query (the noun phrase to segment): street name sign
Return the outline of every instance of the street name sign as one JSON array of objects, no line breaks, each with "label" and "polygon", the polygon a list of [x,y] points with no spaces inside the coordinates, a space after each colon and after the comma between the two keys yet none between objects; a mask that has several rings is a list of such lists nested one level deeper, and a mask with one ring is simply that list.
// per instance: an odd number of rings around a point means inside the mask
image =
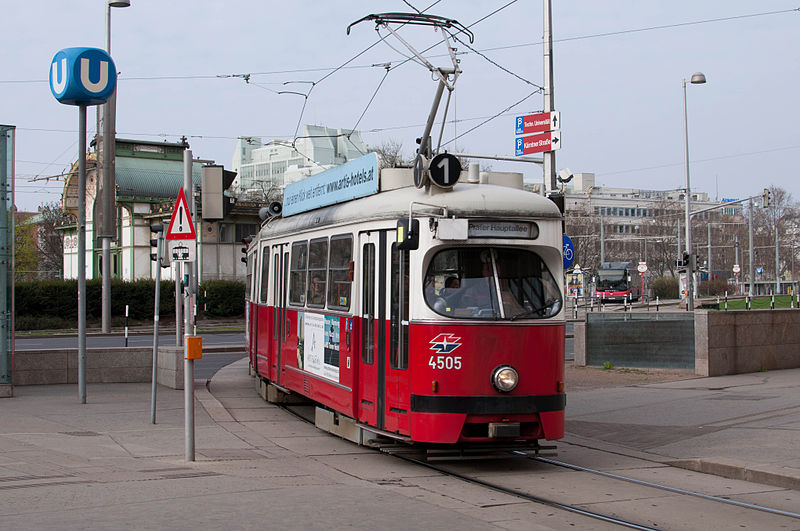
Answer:
[{"label": "street name sign", "polygon": [[548,131],[559,130],[561,126],[559,110],[541,113],[521,116],[516,117],[515,135],[520,135]]},{"label": "street name sign", "polygon": [[183,188],[181,188],[171,217],[165,237],[168,240],[196,240],[196,234],[185,194]]},{"label": "street name sign", "polygon": [[560,149],[561,145],[560,131],[552,131],[547,133],[531,135],[524,137],[517,137],[515,140],[515,155],[519,156],[536,153],[552,151]]}]

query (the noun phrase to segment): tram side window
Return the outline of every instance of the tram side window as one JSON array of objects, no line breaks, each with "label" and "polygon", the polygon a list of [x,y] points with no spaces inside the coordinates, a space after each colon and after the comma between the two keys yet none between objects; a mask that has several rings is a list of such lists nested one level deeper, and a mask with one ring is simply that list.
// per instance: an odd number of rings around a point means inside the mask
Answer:
[{"label": "tram side window", "polygon": [[308,248],[306,241],[292,243],[292,248],[290,270],[290,280],[289,303],[296,305],[303,305],[305,302],[306,280],[306,275]]},{"label": "tram side window", "polygon": [[279,307],[283,305],[280,293],[286,288],[284,287],[280,289],[280,280],[281,280],[279,260],[280,254],[276,253],[274,256],[273,273],[273,304],[274,308],[273,313],[272,337],[274,340],[278,339],[278,335],[280,320],[279,318],[280,314]]},{"label": "tram side window", "polygon": [[351,277],[350,265],[352,257],[353,239],[351,235],[331,236],[330,249],[330,260],[328,272],[329,283],[327,300],[329,308],[341,310],[349,310],[351,297]]},{"label": "tram side window", "polygon": [[375,244],[369,243],[363,247],[363,267],[362,278],[363,286],[362,315],[362,359],[365,364],[373,364],[375,345],[374,322],[376,317],[375,298]]},{"label": "tram side window", "polygon": [[261,264],[261,274],[260,295],[259,302],[263,304],[267,302],[268,284],[269,262],[269,247],[265,246],[262,251]]},{"label": "tram side window", "polygon": [[251,294],[252,284],[252,269],[253,271],[252,263],[256,257],[255,253],[247,256],[246,269],[246,282],[245,297],[248,301],[252,300]]},{"label": "tram side window", "polygon": [[327,238],[311,240],[309,248],[308,273],[308,292],[306,302],[309,307],[321,308],[325,306],[325,295],[328,254],[328,242]]},{"label": "tram side window", "polygon": [[401,251],[397,249],[397,245],[395,242],[392,246],[391,259],[391,303],[390,326],[390,364],[393,369],[408,369],[408,330],[409,308],[409,251]]}]

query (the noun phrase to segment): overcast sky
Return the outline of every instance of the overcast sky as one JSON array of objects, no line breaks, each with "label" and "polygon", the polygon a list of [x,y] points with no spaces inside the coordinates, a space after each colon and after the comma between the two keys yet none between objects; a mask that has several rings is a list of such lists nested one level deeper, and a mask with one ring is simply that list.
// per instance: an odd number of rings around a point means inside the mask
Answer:
[{"label": "overcast sky", "polygon": [[[687,87],[692,188],[720,198],[747,197],[772,184],[800,198],[797,158],[800,154],[798,93],[800,37],[797,4],[787,0],[753,2],[741,0],[607,0],[554,2],[555,107],[561,112],[563,148],[557,152],[557,167],[596,174],[599,185],[669,190],[684,187],[682,80],[701,70],[709,83]],[[299,123],[361,129],[368,146],[391,140],[402,142],[406,156],[411,156],[430,109],[437,83],[421,65],[404,61],[405,48],[392,36],[352,59],[379,39],[372,22],[363,22],[346,35],[346,26],[370,13],[412,11],[404,0],[294,1],[232,0],[132,0],[130,8],[112,10],[112,55],[119,71],[117,132],[119,137],[173,142],[188,136],[194,156],[230,166],[237,136],[292,139]],[[16,202],[21,210],[33,210],[44,202],[59,201],[64,181],[28,181],[33,178],[61,174],[77,156],[78,110],[55,101],[46,82],[51,59],[59,49],[75,46],[105,47],[105,0],[3,1],[0,43],[4,51],[0,79],[0,123],[17,126]],[[473,48],[515,75],[505,72],[462,44],[457,44],[462,72],[455,93],[444,136],[445,143],[495,115],[501,115],[447,145],[450,150],[514,156],[514,116],[542,110],[544,97],[537,92],[506,112],[501,112],[535,91],[542,82],[542,0],[492,1],[439,0],[429,13],[456,19],[474,32]],[[399,33],[419,51],[441,41],[434,29],[403,27]],[[523,171],[527,181],[542,182],[540,166],[492,162],[493,170]],[[451,65],[441,44],[425,54],[436,67]],[[304,97],[277,91],[307,92],[315,81],[301,120]],[[89,108],[89,135],[95,131],[95,108]],[[418,10],[434,1],[408,0]],[[241,77],[220,76],[249,73],[249,84]],[[382,63],[392,63],[388,76]]]}]

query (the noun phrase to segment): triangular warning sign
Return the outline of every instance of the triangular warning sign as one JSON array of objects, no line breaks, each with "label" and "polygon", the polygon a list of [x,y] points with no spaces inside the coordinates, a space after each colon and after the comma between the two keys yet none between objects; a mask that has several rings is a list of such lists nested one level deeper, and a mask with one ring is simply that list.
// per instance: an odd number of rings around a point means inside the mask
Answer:
[{"label": "triangular warning sign", "polygon": [[165,238],[168,240],[180,240],[187,239],[192,240],[196,239],[196,234],[188,205],[183,188],[181,188],[173,211]]}]

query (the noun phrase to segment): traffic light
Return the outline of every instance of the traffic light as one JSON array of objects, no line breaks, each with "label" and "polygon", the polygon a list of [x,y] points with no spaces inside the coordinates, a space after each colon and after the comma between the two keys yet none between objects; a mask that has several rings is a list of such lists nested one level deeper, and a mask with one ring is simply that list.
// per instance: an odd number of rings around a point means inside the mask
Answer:
[{"label": "traffic light", "polygon": [[685,267],[689,265],[690,261],[690,257],[689,253],[684,251],[683,254],[681,265]]},{"label": "traffic light", "polygon": [[695,257],[695,271],[700,271],[701,267],[701,263],[699,254],[696,254]]},{"label": "traffic light", "polygon": [[771,190],[766,188],[764,188],[762,194],[762,207],[765,208],[771,206],[772,202],[772,197]]},{"label": "traffic light", "polygon": [[151,252],[150,255],[151,260],[159,262],[160,266],[163,268],[169,267],[169,262],[166,258],[166,251],[163,236],[163,224],[155,224],[150,227],[152,233],[156,233],[156,238],[150,240],[150,245],[156,249],[156,252]]},{"label": "traffic light", "polygon": [[241,261],[246,264],[247,262],[247,257],[246,257],[248,250],[249,245],[253,240],[253,236],[249,236],[242,238],[241,243],[245,246],[241,248],[241,252],[246,256],[241,257]]}]

